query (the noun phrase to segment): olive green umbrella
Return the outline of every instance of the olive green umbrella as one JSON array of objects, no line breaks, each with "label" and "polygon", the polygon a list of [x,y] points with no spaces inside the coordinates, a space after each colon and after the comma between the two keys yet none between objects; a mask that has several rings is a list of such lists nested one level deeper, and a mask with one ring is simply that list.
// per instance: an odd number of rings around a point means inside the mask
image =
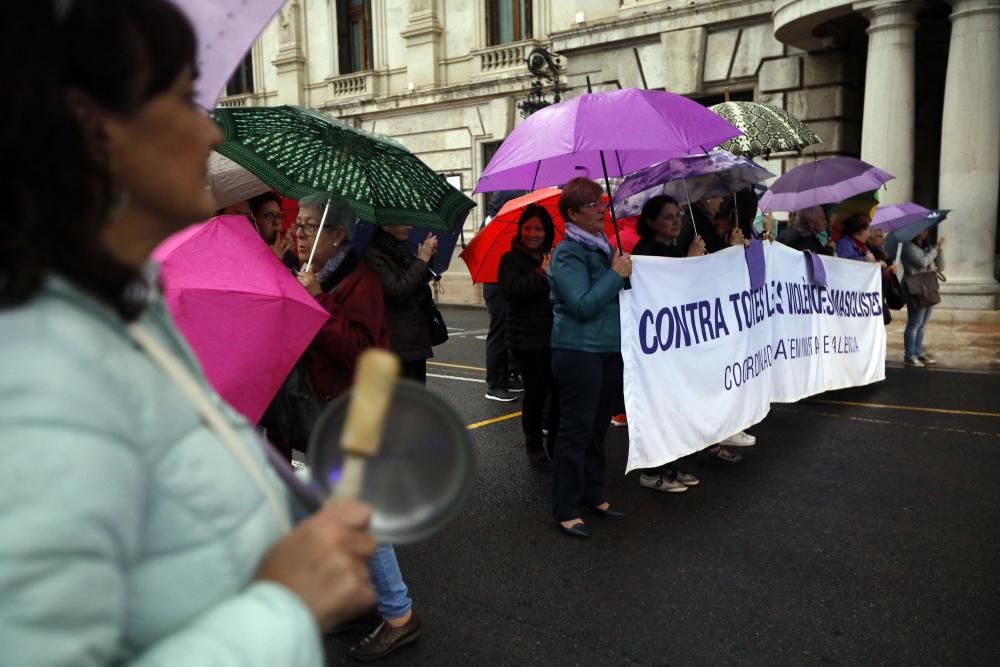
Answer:
[{"label": "olive green umbrella", "polygon": [[376,224],[410,225],[437,230],[450,230],[457,217],[475,206],[474,202],[395,140],[354,128],[324,113],[293,106],[273,107],[219,108],[213,113],[225,140],[216,150],[245,168],[284,196],[296,199],[315,193],[331,193],[344,199],[353,206],[360,218]]}]

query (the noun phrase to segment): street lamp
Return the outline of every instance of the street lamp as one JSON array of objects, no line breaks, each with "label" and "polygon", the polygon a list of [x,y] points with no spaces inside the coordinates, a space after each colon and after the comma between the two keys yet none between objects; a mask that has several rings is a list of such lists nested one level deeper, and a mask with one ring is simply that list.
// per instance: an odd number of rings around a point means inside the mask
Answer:
[{"label": "street lamp", "polygon": [[[526,118],[535,112],[550,105],[561,101],[561,93],[559,59],[543,47],[535,47],[528,55],[525,62],[530,72],[534,78],[528,98],[517,105],[521,110],[522,117]],[[544,95],[545,82],[551,82],[553,87],[554,102],[549,102]]]}]

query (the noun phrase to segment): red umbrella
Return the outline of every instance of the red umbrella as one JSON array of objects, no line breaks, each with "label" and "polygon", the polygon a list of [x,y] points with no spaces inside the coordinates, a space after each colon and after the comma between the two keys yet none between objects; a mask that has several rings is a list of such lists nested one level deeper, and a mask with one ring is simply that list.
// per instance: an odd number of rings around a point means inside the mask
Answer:
[{"label": "red umbrella", "polygon": [[[518,220],[525,209],[531,204],[539,205],[546,209],[552,218],[555,230],[554,245],[558,244],[564,236],[564,222],[556,206],[563,191],[555,186],[541,189],[508,201],[486,227],[473,238],[460,255],[469,269],[473,283],[493,283],[497,281],[498,269],[501,257],[510,250],[512,240],[516,237]],[[605,210],[605,235],[614,238],[614,228],[610,220],[609,212]],[[608,201],[607,196],[602,194],[602,200]]]}]

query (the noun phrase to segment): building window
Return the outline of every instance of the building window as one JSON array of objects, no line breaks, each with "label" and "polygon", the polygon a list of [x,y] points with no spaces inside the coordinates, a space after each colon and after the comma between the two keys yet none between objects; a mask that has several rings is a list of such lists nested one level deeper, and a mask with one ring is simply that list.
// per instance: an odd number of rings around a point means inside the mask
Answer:
[{"label": "building window", "polygon": [[228,82],[226,88],[226,95],[229,96],[250,93],[254,92],[253,85],[253,75],[252,54],[248,53],[237,68]]},{"label": "building window", "polygon": [[531,0],[486,0],[487,8],[487,32],[490,46],[525,40],[532,38],[532,11]]},{"label": "building window", "polygon": [[337,16],[340,74],[369,70],[373,68],[371,18],[371,0],[337,0]]}]

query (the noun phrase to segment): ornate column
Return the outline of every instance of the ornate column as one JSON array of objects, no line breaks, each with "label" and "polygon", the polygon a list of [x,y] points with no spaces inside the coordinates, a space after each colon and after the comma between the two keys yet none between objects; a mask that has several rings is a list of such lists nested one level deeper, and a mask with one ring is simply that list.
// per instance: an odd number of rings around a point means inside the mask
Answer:
[{"label": "ornate column", "polygon": [[893,174],[896,178],[888,183],[886,191],[879,194],[882,203],[907,203],[913,199],[915,103],[915,34],[917,26],[916,13],[922,3],[911,0],[888,1],[884,0],[872,0],[855,4],[854,9],[862,13],[870,22],[867,31],[869,35],[862,130],[861,159]]},{"label": "ornate column", "polygon": [[1000,287],[994,277],[995,248],[997,229],[998,188],[1000,184],[1000,91],[997,78],[1000,71],[1000,0],[950,0],[952,28],[948,58],[943,116],[939,190],[939,207],[953,210],[940,230],[946,241],[944,251],[949,282],[941,289],[946,295],[944,304],[959,308],[982,308],[997,309],[1000,305]]},{"label": "ornate column", "polygon": [[278,97],[275,104],[301,105],[305,103],[306,62],[301,43],[302,27],[301,7],[298,0],[292,0],[280,12],[278,19],[280,27],[279,50],[272,63],[276,68],[278,83]]}]

